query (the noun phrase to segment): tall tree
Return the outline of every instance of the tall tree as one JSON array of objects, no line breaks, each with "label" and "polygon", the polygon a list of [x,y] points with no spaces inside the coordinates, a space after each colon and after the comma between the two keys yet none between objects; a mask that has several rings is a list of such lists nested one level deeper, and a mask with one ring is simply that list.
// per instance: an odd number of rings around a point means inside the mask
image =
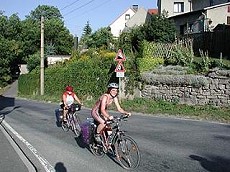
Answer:
[{"label": "tall tree", "polygon": [[91,38],[90,37],[92,33],[92,27],[91,29],[90,24],[88,20],[84,28],[83,29],[83,33],[80,40],[80,45],[84,47],[82,48],[88,48],[90,43],[92,42]]},{"label": "tall tree", "polygon": [[[33,27],[33,31],[29,29],[30,33],[34,32],[36,38],[33,39],[35,43],[36,47],[39,40],[40,42],[40,35],[37,34],[38,33],[40,34],[40,24],[41,16],[44,16],[45,20],[45,28],[44,26],[45,32],[45,48],[47,48],[50,50],[45,52],[47,53],[51,52],[50,49],[52,44],[52,50],[52,54],[61,54],[63,55],[70,54],[72,50],[73,44],[73,35],[71,35],[68,29],[64,26],[64,22],[62,20],[62,16],[60,12],[56,7],[45,5],[40,6],[40,4],[36,9],[30,12],[30,14],[26,18],[25,24],[28,25],[25,27],[31,26],[32,29]],[[38,48],[37,51],[39,50]]]},{"label": "tall tree", "polygon": [[85,36],[89,35],[88,36],[92,34],[92,27],[91,29],[90,24],[88,20],[83,30],[83,35]]},{"label": "tall tree", "polygon": [[22,27],[21,22],[19,18],[16,14],[14,14],[9,17],[5,16],[2,13],[0,16],[0,55],[1,59],[0,61],[1,67],[0,76],[1,74],[0,81],[1,79],[0,84],[3,85],[9,82],[11,79],[12,74],[16,72],[15,71],[16,67],[18,71],[18,63],[20,63],[24,60],[21,59],[23,58],[22,54],[23,48],[22,50],[23,44],[23,43],[21,39],[21,35]]},{"label": "tall tree", "polygon": [[150,19],[143,25],[143,31],[144,31],[146,35],[145,39],[148,41],[161,42],[173,42],[175,39],[176,30],[175,25],[174,23],[163,15],[152,15]]},{"label": "tall tree", "polygon": [[135,52],[135,51],[139,51],[140,46],[142,41],[146,40],[150,42],[172,42],[176,39],[175,38],[176,31],[174,23],[172,23],[169,19],[164,16],[166,15],[152,15],[143,26],[135,27],[129,30],[127,31],[129,32],[122,33],[120,37],[119,38],[119,46],[126,47],[126,50]]},{"label": "tall tree", "polygon": [[90,41],[88,46],[94,48],[99,48],[104,47],[102,48],[106,49],[110,48],[110,45],[114,43],[113,37],[112,33],[111,33],[109,28],[103,27],[105,28],[101,28],[93,33],[90,37],[91,43]]},{"label": "tall tree", "polygon": [[49,19],[56,18],[61,19],[63,18],[60,12],[57,8],[53,6],[43,5],[39,5],[36,9],[30,12],[30,14],[26,16],[27,19],[31,19],[40,21],[41,17],[42,16],[43,16],[47,19]]}]

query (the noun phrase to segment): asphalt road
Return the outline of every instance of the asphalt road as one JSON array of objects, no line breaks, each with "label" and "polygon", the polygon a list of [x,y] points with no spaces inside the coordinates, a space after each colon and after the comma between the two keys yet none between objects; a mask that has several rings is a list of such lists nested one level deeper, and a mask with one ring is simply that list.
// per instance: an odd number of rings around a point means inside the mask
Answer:
[{"label": "asphalt road", "polygon": [[[126,122],[122,126],[130,136],[132,136],[139,146],[141,153],[141,160],[140,167],[135,171],[157,171],[155,172],[164,171],[176,172],[183,171],[190,172],[199,171],[229,171],[230,167],[230,125],[207,122],[158,117],[136,114],[134,113],[132,117]],[[38,171],[51,171],[58,168],[62,168],[69,172],[74,171],[125,171],[109,156],[100,159],[92,155],[90,151],[83,145],[80,139],[76,138],[72,132],[64,132],[56,123],[55,110],[59,105],[33,101],[14,99],[14,105],[6,115],[5,121],[10,129],[9,132],[24,152],[34,164]],[[83,109],[79,112],[82,120],[90,116],[90,109]]]},{"label": "asphalt road", "polygon": [[[141,162],[139,168],[134,171],[140,172],[180,172],[184,171],[189,172],[230,172],[230,125],[210,122],[206,121],[199,121],[179,119],[157,116],[151,116],[133,113],[127,122],[123,123],[122,128],[127,131],[127,134],[134,138],[138,145],[141,153]],[[4,126],[11,137],[36,169],[36,171],[61,171],[65,172],[86,171],[102,172],[106,171],[113,172],[126,171],[120,167],[112,157],[106,156],[100,159],[92,155],[91,153],[78,137],[77,139],[72,132],[64,132],[56,123],[55,109],[59,108],[57,104],[45,103],[27,100],[16,99],[8,94],[1,103],[2,108],[0,112],[4,111],[5,117]],[[85,121],[86,117],[90,117],[90,109],[83,108],[79,113],[82,120]],[[8,153],[0,154],[2,159]],[[7,161],[9,166],[12,165],[12,161]],[[117,115],[112,111],[113,115]]]}]

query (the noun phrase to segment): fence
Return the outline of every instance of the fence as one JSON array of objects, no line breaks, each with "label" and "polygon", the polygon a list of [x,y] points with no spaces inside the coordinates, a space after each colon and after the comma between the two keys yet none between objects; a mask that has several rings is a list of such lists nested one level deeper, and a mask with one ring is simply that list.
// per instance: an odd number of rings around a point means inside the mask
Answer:
[{"label": "fence", "polygon": [[197,33],[189,35],[189,37],[193,38],[193,50],[195,55],[198,56],[200,55],[199,50],[203,50],[204,52],[208,52],[208,55],[211,57],[220,57],[221,52],[222,54],[222,56],[228,58],[226,59],[230,60],[230,31],[228,30],[221,30],[219,31],[211,32]]}]

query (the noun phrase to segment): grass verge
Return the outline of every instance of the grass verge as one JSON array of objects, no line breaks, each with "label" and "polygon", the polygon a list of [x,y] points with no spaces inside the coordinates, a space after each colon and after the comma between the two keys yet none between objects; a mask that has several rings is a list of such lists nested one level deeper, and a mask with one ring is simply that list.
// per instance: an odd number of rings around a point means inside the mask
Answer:
[{"label": "grass verge", "polygon": [[[156,115],[173,116],[192,119],[203,120],[216,121],[226,123],[230,123],[230,107],[225,107],[203,106],[197,106],[185,105],[163,101],[164,100],[155,101],[151,99],[136,98],[133,100],[123,100],[121,101],[121,105],[126,111],[135,112],[152,115]],[[55,103],[59,103],[60,99],[44,96],[23,96],[23,98],[25,98],[42,101],[47,101]],[[93,106],[96,101],[97,100],[91,99],[93,100],[84,100],[84,106],[90,108]],[[114,104],[110,109],[115,110]]]}]

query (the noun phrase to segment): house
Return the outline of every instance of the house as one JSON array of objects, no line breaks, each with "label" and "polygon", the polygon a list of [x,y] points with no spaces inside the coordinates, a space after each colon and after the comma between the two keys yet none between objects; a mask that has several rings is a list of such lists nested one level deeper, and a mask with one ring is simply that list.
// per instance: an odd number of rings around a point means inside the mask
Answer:
[{"label": "house", "polygon": [[157,4],[158,6],[159,14],[165,14],[168,18],[173,20],[176,26],[177,31],[179,34],[198,33],[202,32],[211,31],[219,24],[225,24],[230,25],[230,0],[201,0],[203,1],[197,0],[158,0]]},{"label": "house", "polygon": [[152,15],[154,15],[158,14],[158,9],[148,9],[148,13]]},{"label": "house", "polygon": [[109,26],[114,37],[119,37],[122,32],[125,31],[129,30],[129,29],[134,27],[137,26],[143,25],[150,16],[151,14],[156,13],[157,13],[157,10],[151,10],[147,11],[143,8],[139,8],[138,5],[133,5],[133,6],[129,8],[123,13],[113,22],[109,25]]},{"label": "house", "polygon": [[69,55],[48,55],[47,57],[47,61],[48,65],[50,65],[54,64],[58,62],[64,62],[65,60],[69,60],[71,56]]}]

